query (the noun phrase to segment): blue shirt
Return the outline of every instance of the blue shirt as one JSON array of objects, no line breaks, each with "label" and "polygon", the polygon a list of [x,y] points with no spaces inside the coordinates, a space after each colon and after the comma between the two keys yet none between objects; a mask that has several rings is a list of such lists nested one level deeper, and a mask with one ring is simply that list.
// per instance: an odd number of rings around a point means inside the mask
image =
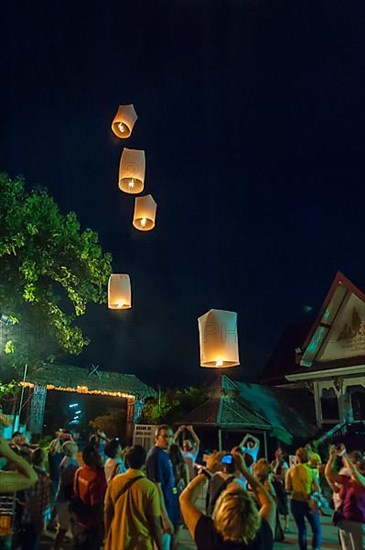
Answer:
[{"label": "blue shirt", "polygon": [[177,489],[176,490],[172,466],[167,453],[163,450],[155,446],[148,452],[146,463],[146,472],[149,479],[155,482],[160,483],[165,502],[166,510],[171,521],[176,527],[180,521],[180,514]]}]

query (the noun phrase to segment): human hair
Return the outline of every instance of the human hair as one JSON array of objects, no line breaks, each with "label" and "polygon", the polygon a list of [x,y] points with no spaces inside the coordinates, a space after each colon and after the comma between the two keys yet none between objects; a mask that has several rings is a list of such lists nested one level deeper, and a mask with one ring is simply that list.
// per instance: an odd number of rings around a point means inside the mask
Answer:
[{"label": "human hair", "polygon": [[271,465],[268,459],[264,458],[260,458],[253,466],[255,475],[262,481],[266,481],[271,470]]},{"label": "human hair", "polygon": [[125,461],[128,467],[134,469],[141,469],[145,463],[146,459],[146,450],[140,445],[133,445],[127,452],[125,456]]},{"label": "human hair", "polygon": [[77,444],[73,441],[67,441],[62,444],[62,451],[67,457],[71,457],[73,454],[77,453],[78,449],[78,448]]},{"label": "human hair", "polygon": [[22,435],[20,431],[14,431],[12,434],[12,438],[17,437]]},{"label": "human hair", "polygon": [[45,453],[42,449],[38,447],[32,451],[30,456],[32,465],[40,467],[44,462],[45,458]]},{"label": "human hair", "polygon": [[214,526],[217,533],[221,536],[224,541],[228,541],[234,543],[242,543],[247,545],[254,540],[261,523],[261,519],[256,505],[254,501],[248,493],[242,489],[238,489],[230,490],[230,487],[220,495],[216,503],[213,513]]},{"label": "human hair", "polygon": [[83,460],[85,464],[86,465],[92,468],[98,466],[100,462],[100,456],[98,452],[96,450],[94,446],[89,444],[90,445],[87,445],[83,451],[82,456]]},{"label": "human hair", "polygon": [[307,463],[308,461],[308,451],[305,447],[301,447],[296,450],[296,455],[300,463]]},{"label": "human hair", "polygon": [[155,438],[156,438],[160,435],[161,431],[166,430],[171,430],[171,428],[170,426],[166,424],[162,424],[157,427],[155,431]]},{"label": "human hair", "polygon": [[110,458],[115,458],[117,454],[118,448],[121,447],[121,443],[120,443],[119,439],[115,438],[106,444],[104,451],[106,455]]}]

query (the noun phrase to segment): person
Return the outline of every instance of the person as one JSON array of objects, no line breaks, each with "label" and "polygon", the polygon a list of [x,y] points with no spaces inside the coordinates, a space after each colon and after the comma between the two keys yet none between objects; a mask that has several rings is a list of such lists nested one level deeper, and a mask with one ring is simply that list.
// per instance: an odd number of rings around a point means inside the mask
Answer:
[{"label": "person", "polygon": [[77,457],[78,449],[78,445],[73,441],[66,441],[62,446],[62,450],[64,457],[60,466],[60,475],[58,491],[55,504],[58,520],[57,532],[54,544],[54,550],[58,550],[60,549],[65,536],[70,526],[69,504],[73,495],[73,483],[74,475],[78,467]]},{"label": "person", "polygon": [[[102,460],[100,456],[93,445],[88,445],[84,450],[82,455],[85,466],[79,468],[75,473],[74,478],[73,489],[74,495],[78,498],[71,502],[71,512],[75,546],[81,550],[99,550],[104,537],[103,516],[103,508],[104,498],[107,486],[105,476]],[[79,516],[74,508],[73,503],[82,501],[83,506],[83,517]]]},{"label": "person", "polygon": [[246,480],[242,478],[241,472],[237,469],[237,461],[234,460],[234,454],[238,448],[234,448],[231,454],[227,453],[221,453],[221,463],[218,471],[212,474],[209,480],[206,495],[206,512],[208,516],[212,516],[215,505],[221,493],[228,488],[229,484],[238,489],[246,489]]},{"label": "person", "polygon": [[246,434],[245,436],[239,444],[239,446],[241,449],[243,454],[247,453],[248,454],[252,456],[253,462],[257,461],[260,448],[260,440],[254,436],[250,434]]},{"label": "person", "polygon": [[[273,483],[273,476],[269,460],[264,458],[260,458],[253,466],[253,473],[254,477],[258,480],[264,485],[266,489],[272,497],[277,505],[277,498],[275,489]],[[276,507],[276,517],[274,539],[276,541],[280,541],[284,540],[284,533],[280,522],[280,518],[279,514],[278,507]]]},{"label": "person", "polygon": [[124,463],[122,459],[122,454],[123,450],[119,439],[118,438],[114,438],[106,444],[105,449],[105,455],[108,457],[104,465],[105,473],[107,484],[115,477],[113,476],[126,472],[126,468]]},{"label": "person", "polygon": [[20,540],[20,545],[23,550],[38,550],[40,543],[40,538],[44,530],[45,518],[45,512],[49,505],[50,501],[50,488],[51,484],[50,479],[45,470],[46,453],[41,448],[37,448],[31,452],[31,462],[38,477],[37,482],[25,492],[25,504],[21,520],[22,530]]},{"label": "person", "polygon": [[316,477],[313,473],[312,469],[308,466],[308,454],[306,449],[302,447],[297,449],[296,456],[298,463],[290,468],[286,477],[286,489],[292,493],[291,504],[291,510],[298,529],[299,550],[307,550],[307,531],[305,519],[307,519],[311,527],[313,535],[313,550],[319,550],[321,545],[321,530],[320,517],[318,509],[311,510],[309,505],[311,493],[315,491],[319,492],[319,487],[316,481]]},{"label": "person", "polygon": [[[329,459],[326,465],[325,471],[325,475],[328,481],[332,486],[337,482],[341,487],[339,491],[340,505],[337,511],[337,522],[342,550],[355,550],[363,548],[363,524],[365,524],[365,460],[361,459],[355,464],[347,453],[345,447],[342,443],[336,450],[336,445],[331,445],[329,451]],[[345,466],[349,471],[351,476],[335,474],[333,466],[336,456],[341,456]]]},{"label": "person", "polygon": [[64,441],[59,435],[63,432],[58,431],[55,438],[51,442],[49,447],[48,456],[49,473],[51,482],[51,499],[50,503],[51,513],[51,518],[49,523],[47,529],[51,531],[56,529],[56,512],[55,503],[59,484],[60,468],[61,463],[64,457],[62,450],[62,445]]},{"label": "person", "polygon": [[185,461],[182,452],[178,444],[172,444],[169,449],[169,457],[172,465],[175,481],[175,485],[177,489],[178,494],[181,494],[182,490],[189,484],[190,480],[190,476],[188,464]]},{"label": "person", "polygon": [[161,515],[163,530],[163,550],[169,550],[173,544],[173,536],[180,522],[180,514],[177,490],[174,477],[172,466],[168,456],[168,451],[174,437],[172,429],[167,425],[159,425],[155,432],[155,444],[147,455],[146,466],[147,477],[156,484],[161,500]]},{"label": "person", "polygon": [[192,425],[185,426],[183,425],[178,428],[174,436],[174,442],[176,443],[180,435],[186,431],[190,432],[191,438],[187,438],[183,440],[182,449],[182,454],[189,468],[189,475],[191,480],[195,475],[195,471],[194,467],[199,453],[200,447],[200,440],[195,431]]},{"label": "person", "polygon": [[288,501],[287,494],[285,488],[285,480],[287,472],[289,467],[287,462],[284,460],[282,448],[278,447],[275,452],[275,460],[272,461],[271,466],[273,477],[272,483],[276,493],[278,509],[278,514],[284,516],[284,524],[283,528],[285,533],[288,529],[289,525],[289,516]]},{"label": "person", "polygon": [[180,504],[184,520],[196,544],[198,550],[242,550],[246,549],[257,550],[273,550],[273,534],[275,523],[275,502],[262,484],[252,476],[245,463],[244,457],[238,451],[234,456],[236,467],[246,479],[252,488],[256,491],[261,504],[259,511],[254,501],[244,489],[231,485],[221,494],[215,506],[212,519],[201,512],[194,502],[204,482],[216,471],[221,467],[222,453],[214,453],[208,457],[206,468],[202,468],[197,475],[183,492],[180,497]]},{"label": "person", "polygon": [[11,465],[15,471],[0,471],[0,493],[12,493],[30,488],[32,486],[38,481],[38,475],[30,464],[20,456],[13,451],[2,435],[0,435],[0,456],[4,457]]},{"label": "person", "polygon": [[90,436],[89,441],[90,444],[93,445],[97,453],[99,454],[103,461],[106,460],[105,448],[107,444],[111,441],[106,435],[104,431],[100,429],[98,429],[96,433]]},{"label": "person", "polygon": [[105,550],[153,550],[155,541],[158,550],[162,550],[162,537],[160,497],[155,483],[146,478],[143,469],[146,459],[146,452],[143,447],[136,445],[129,449],[125,457],[128,468],[126,472],[113,478],[108,487],[105,498],[104,509],[104,518],[106,538],[104,546]]}]

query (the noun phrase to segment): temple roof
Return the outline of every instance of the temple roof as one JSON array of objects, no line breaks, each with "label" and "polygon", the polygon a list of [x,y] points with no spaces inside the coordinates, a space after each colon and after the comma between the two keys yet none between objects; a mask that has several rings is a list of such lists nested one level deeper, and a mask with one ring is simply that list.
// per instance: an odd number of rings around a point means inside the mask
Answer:
[{"label": "temple roof", "polygon": [[127,396],[138,396],[145,397],[155,395],[155,390],[145,384],[138,378],[134,375],[99,370],[91,368],[90,370],[61,363],[43,363],[40,367],[30,368],[26,377],[26,385],[44,385],[49,389],[53,389],[61,391],[72,391],[80,393],[88,393],[103,394]]}]

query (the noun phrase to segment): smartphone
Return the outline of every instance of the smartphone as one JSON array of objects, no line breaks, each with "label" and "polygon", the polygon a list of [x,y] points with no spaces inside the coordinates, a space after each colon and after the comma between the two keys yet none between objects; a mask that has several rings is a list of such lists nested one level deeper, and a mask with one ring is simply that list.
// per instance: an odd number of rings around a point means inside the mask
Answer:
[{"label": "smartphone", "polygon": [[222,457],[221,462],[223,464],[233,464],[234,460],[233,461],[233,456],[231,454],[227,454]]}]

